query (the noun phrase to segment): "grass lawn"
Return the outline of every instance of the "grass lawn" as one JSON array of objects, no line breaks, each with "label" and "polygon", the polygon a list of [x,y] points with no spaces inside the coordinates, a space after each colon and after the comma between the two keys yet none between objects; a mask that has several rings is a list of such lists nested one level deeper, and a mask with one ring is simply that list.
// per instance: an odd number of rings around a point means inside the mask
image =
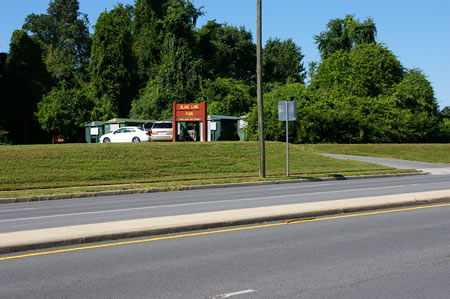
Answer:
[{"label": "grass lawn", "polygon": [[364,156],[381,157],[436,163],[445,163],[450,164],[450,144],[316,144],[314,145],[304,145],[305,150],[321,153],[343,154]]},{"label": "grass lawn", "polygon": [[[175,143],[111,144],[80,144],[0,146],[0,198],[88,192],[95,191],[167,187],[175,189],[180,186],[233,182],[258,181],[258,144],[254,142]],[[406,172],[379,165],[327,158],[312,152],[316,148],[300,145],[290,145],[290,178],[308,178]],[[268,180],[285,179],[286,168],[285,143],[266,142],[266,172]]]}]

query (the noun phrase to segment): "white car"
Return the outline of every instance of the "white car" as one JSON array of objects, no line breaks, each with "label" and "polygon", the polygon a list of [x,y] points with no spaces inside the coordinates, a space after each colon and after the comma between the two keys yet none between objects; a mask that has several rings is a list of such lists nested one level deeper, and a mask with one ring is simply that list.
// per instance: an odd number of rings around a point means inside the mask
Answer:
[{"label": "white car", "polygon": [[124,142],[148,142],[151,138],[149,132],[138,127],[123,127],[114,131],[114,132],[103,135],[100,139],[100,143],[108,143],[115,142],[113,143]]}]

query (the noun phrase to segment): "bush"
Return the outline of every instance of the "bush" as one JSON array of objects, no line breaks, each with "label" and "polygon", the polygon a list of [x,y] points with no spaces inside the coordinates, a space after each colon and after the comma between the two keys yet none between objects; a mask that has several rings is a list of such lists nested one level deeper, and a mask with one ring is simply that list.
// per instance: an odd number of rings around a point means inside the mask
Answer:
[{"label": "bush", "polygon": [[36,116],[43,130],[53,134],[63,135],[67,140],[74,141],[81,141],[82,139],[84,125],[91,120],[91,116],[94,106],[94,101],[88,88],[78,89],[66,89],[63,85],[62,87],[53,89],[51,92],[44,96],[42,100],[38,104],[38,109]]},{"label": "bush", "polygon": [[[285,130],[285,122],[280,122],[278,119],[278,101],[297,101],[297,120],[298,118],[298,111],[302,111],[308,100],[308,99],[304,85],[299,83],[294,84],[289,84],[279,87],[264,95],[264,111],[265,135],[267,140],[279,141],[283,141],[286,139]],[[258,140],[258,109],[256,104],[249,113],[247,131],[249,140]],[[289,140],[293,142],[297,140],[298,126],[298,121],[296,122],[289,122]]]},{"label": "bush", "polygon": [[6,136],[8,133],[8,131],[0,129],[0,145],[9,144],[10,144],[10,142],[7,138]]}]

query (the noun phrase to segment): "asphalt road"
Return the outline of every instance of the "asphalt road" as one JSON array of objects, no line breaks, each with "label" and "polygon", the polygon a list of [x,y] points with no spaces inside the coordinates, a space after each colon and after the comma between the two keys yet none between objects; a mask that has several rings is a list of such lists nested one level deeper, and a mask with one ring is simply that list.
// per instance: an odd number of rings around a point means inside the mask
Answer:
[{"label": "asphalt road", "polygon": [[450,185],[450,175],[428,176],[422,176],[399,177],[334,181],[269,185],[253,187],[243,187],[189,191],[146,194],[77,199],[9,204],[0,204],[0,233],[25,230],[104,222],[164,216],[168,216],[226,210],[321,201],[371,196],[407,193],[448,189]]},{"label": "asphalt road", "polygon": [[0,298],[7,298],[409,298],[447,298],[450,293],[450,206],[436,207],[352,217],[346,215],[339,218],[253,228],[236,231],[220,232],[201,235],[188,235],[178,238],[55,253],[0,261]]}]

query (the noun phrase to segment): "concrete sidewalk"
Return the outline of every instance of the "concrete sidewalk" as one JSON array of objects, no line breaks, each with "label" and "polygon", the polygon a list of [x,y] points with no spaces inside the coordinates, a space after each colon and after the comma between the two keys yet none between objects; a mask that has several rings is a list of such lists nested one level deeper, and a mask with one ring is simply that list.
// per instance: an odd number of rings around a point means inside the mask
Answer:
[{"label": "concrete sidewalk", "polygon": [[16,232],[0,234],[0,254],[37,249],[104,241],[187,231],[212,228],[297,218],[314,217],[329,215],[396,207],[420,205],[442,202],[450,202],[450,190],[445,190],[394,195],[358,198],[276,206],[234,210],[174,216],[101,223]]}]

